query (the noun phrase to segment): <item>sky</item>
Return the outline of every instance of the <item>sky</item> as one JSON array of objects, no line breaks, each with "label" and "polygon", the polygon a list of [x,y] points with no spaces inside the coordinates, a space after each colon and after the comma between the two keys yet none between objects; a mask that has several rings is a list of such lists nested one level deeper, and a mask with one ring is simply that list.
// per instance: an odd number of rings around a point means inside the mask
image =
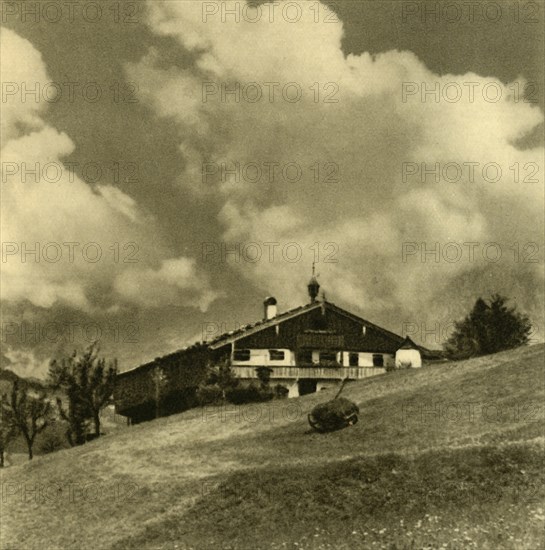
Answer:
[{"label": "sky", "polygon": [[532,340],[543,341],[544,79],[543,3],[530,2],[455,2],[371,1],[230,2],[180,1],[118,2],[91,2],[3,3],[2,8],[1,54],[1,115],[2,365],[26,376],[45,376],[49,361],[98,340],[105,356],[118,359],[121,371],[263,317],[263,298],[274,295],[281,312],[305,303],[313,261],[326,299],[368,320],[436,349],[478,297],[501,293],[534,321]]}]

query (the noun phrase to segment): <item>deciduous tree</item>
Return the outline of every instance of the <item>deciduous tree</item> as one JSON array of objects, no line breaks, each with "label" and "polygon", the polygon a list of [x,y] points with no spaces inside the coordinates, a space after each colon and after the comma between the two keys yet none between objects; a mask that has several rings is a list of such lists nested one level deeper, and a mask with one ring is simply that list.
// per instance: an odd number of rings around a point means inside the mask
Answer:
[{"label": "deciduous tree", "polygon": [[34,396],[30,394],[28,389],[20,385],[16,379],[13,383],[9,405],[11,421],[22,434],[27,445],[29,460],[33,458],[33,447],[36,436],[40,433],[50,424],[54,417],[53,412],[53,408],[45,393]]},{"label": "deciduous tree", "polygon": [[79,356],[76,351],[69,357],[60,361],[53,360],[50,366],[49,376],[54,387],[62,388],[65,392],[68,399],[68,410],[64,409],[59,399],[58,404],[61,415],[69,424],[70,435],[69,440],[71,444],[79,444],[85,441],[86,424],[89,420],[93,423],[95,437],[100,436],[100,411],[111,402],[117,374],[117,364],[115,360],[107,363],[105,358],[99,358],[99,349],[97,344],[93,343]]},{"label": "deciduous tree", "polygon": [[19,431],[14,421],[13,414],[12,414],[7,395],[3,394],[0,398],[0,467],[4,467],[4,455],[10,443],[17,435]]}]

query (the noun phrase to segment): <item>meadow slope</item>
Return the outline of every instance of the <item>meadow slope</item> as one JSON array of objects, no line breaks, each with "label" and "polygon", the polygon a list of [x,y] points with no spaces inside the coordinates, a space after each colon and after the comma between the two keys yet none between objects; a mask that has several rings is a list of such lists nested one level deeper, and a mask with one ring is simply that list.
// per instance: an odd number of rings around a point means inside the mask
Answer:
[{"label": "meadow slope", "polygon": [[31,462],[3,470],[0,545],[1,549],[96,549],[331,548],[544,548],[545,497],[544,450],[545,348],[542,344],[475,359],[392,373],[348,385],[342,394],[360,405],[360,423],[329,435],[310,432],[306,417],[314,405],[333,396],[333,390],[282,401],[238,407],[204,408],[142,424],[79,447],[36,458]]}]

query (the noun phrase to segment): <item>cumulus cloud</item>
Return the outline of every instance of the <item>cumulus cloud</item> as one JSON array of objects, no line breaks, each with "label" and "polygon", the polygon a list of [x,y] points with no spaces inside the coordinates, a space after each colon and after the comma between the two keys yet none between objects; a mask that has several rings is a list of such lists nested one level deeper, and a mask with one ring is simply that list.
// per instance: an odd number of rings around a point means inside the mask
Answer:
[{"label": "cumulus cloud", "polygon": [[4,91],[3,95],[2,116],[0,121],[1,137],[2,144],[13,138],[26,129],[38,129],[43,127],[43,122],[39,115],[44,109],[44,102],[22,102],[17,92],[23,84],[28,85],[29,89],[34,89],[36,83],[41,87],[48,81],[46,72],[41,55],[29,42],[10,30],[2,28],[1,45],[2,43],[1,56]]},{"label": "cumulus cloud", "polygon": [[[163,307],[182,301],[187,304],[198,308],[205,312],[216,297],[216,293],[210,290],[208,278],[204,274],[199,274],[195,260],[184,258],[164,260],[158,270],[150,268],[127,270],[119,275],[116,279],[115,284],[117,292],[122,296],[135,303],[148,307]],[[167,290],[162,295],[158,296],[155,289],[163,287]]]},{"label": "cumulus cloud", "polygon": [[[525,287],[517,286],[515,298],[535,316],[542,316],[543,149],[519,149],[516,143],[544,120],[540,109],[514,96],[515,84],[523,90],[524,80],[506,84],[477,74],[435,75],[411,52],[390,51],[380,54],[344,55],[341,47],[343,23],[316,23],[313,11],[303,9],[302,19],[294,24],[277,15],[272,22],[263,15],[257,23],[218,14],[203,17],[203,2],[182,3],[154,1],[148,3],[149,27],[158,34],[171,36],[196,57],[192,68],[163,67],[158,51],[151,52],[138,63],[126,66],[130,77],[144,86],[147,100],[159,116],[173,118],[184,130],[179,149],[186,154],[186,166],[179,172],[182,185],[197,194],[212,191],[223,203],[218,218],[227,241],[297,242],[305,249],[317,242],[338,244],[338,262],[321,265],[332,295],[375,318],[388,309],[391,328],[402,318],[445,315],[449,302],[460,301],[462,285],[469,301],[479,293],[502,291],[513,297],[513,279],[525,280]],[[289,264],[278,254],[274,261],[232,263],[251,282],[280,294],[287,305],[299,304],[310,261]],[[458,262],[417,254],[403,261],[402,246],[407,242],[429,247],[478,242],[478,257],[472,262],[465,247]],[[222,173],[222,162],[229,168],[274,162],[280,166],[271,187],[244,177],[244,173]],[[516,243],[537,243],[539,263],[515,261],[508,249]],[[258,102],[220,92],[224,85],[229,91],[255,82],[265,94]],[[492,240],[502,247],[503,259],[496,263],[482,258],[482,247]],[[298,181],[286,181],[280,168],[294,162],[303,169]],[[294,82],[303,93],[294,103],[281,96],[282,86]],[[316,162],[323,171],[334,165],[337,177],[328,182],[323,172],[316,177]],[[422,167],[432,169],[439,163],[440,181],[422,174]],[[273,101],[268,101],[266,83],[278,83]],[[201,167],[204,162],[215,168],[203,183]],[[439,101],[430,93],[422,101],[422,87],[439,90]],[[464,171],[454,184],[452,172],[443,172],[445,166]],[[225,2],[227,7],[240,8],[242,2]],[[535,168],[531,182],[523,180]],[[463,94],[452,102],[452,92]],[[501,173],[496,179],[495,165],[500,167]]]},{"label": "cumulus cloud", "polygon": [[[2,300],[11,303],[28,303],[37,308],[51,308],[57,305],[65,305],[89,312],[104,307],[115,308],[125,304],[153,307],[168,300],[171,305],[205,308],[212,302],[215,296],[191,259],[183,257],[172,259],[174,255],[162,245],[156,222],[128,195],[112,185],[89,185],[63,164],[63,160],[74,151],[75,145],[71,138],[44,122],[46,102],[23,101],[20,93],[8,94],[2,106],[2,196],[1,217],[3,245],[2,272]],[[40,54],[29,42],[8,29],[2,29],[1,40],[2,75],[4,82],[31,88],[38,82],[42,85],[50,80]],[[191,293],[177,292],[181,289],[191,288]],[[123,288],[123,279],[131,288]]]}]

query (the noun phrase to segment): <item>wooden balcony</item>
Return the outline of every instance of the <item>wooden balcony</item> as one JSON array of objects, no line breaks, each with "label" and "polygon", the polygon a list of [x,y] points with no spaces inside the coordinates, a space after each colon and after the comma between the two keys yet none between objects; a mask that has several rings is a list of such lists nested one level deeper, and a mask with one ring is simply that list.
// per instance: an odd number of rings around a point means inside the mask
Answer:
[{"label": "wooden balcony", "polygon": [[[290,366],[286,367],[269,367],[271,370],[271,379],[299,379],[303,378],[316,379],[337,379],[341,380],[345,378],[356,380],[362,379],[384,373],[385,369],[381,367],[294,367]],[[231,366],[233,372],[237,377],[245,379],[252,378],[257,378],[256,370],[256,366]]]}]

